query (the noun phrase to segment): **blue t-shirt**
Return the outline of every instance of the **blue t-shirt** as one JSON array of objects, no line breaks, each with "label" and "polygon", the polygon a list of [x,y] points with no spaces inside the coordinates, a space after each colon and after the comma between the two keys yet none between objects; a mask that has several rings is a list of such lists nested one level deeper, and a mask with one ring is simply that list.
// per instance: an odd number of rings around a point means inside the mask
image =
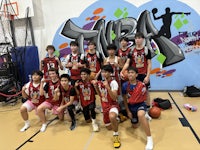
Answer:
[{"label": "blue t-shirt", "polygon": [[[127,82],[123,83],[122,88],[122,93],[123,95],[127,94],[127,89],[129,82],[128,84],[128,80]],[[136,84],[131,84],[129,85],[130,87],[129,86],[130,90],[133,90],[136,86]]]}]

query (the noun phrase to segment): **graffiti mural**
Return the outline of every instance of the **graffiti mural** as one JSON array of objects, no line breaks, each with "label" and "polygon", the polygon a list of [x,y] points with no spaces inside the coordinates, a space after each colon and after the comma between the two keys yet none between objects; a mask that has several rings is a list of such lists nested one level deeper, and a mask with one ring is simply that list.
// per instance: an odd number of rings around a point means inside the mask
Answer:
[{"label": "graffiti mural", "polygon": [[[83,11],[79,17],[75,18],[69,18],[65,21],[64,21],[55,34],[53,42],[57,50],[57,55],[60,55],[61,60],[66,57],[66,55],[70,53],[69,43],[74,40],[78,41],[80,53],[85,53],[87,50],[87,43],[90,39],[96,42],[96,49],[101,53],[104,58],[107,57],[107,52],[106,48],[108,44],[114,43],[119,48],[119,39],[124,36],[128,37],[130,41],[129,44],[130,47],[134,45],[134,34],[138,31],[144,33],[145,39],[145,45],[151,50],[153,68],[151,74],[151,90],[181,90],[186,85],[193,84],[190,79],[184,79],[180,83],[180,78],[184,72],[184,68],[183,64],[187,64],[188,54],[192,54],[194,50],[196,53],[200,51],[199,33],[199,29],[195,27],[189,27],[200,19],[198,14],[188,6],[185,4],[175,0],[165,0],[165,3],[161,3],[157,0],[153,0],[143,5],[138,8],[132,4],[122,0],[118,0],[118,3],[114,3],[110,0],[107,1],[99,0]],[[171,2],[179,4],[180,8],[176,8]],[[193,19],[194,15],[199,19]],[[154,6],[160,6],[158,7],[152,7]],[[187,29],[191,28],[191,30]]]}]

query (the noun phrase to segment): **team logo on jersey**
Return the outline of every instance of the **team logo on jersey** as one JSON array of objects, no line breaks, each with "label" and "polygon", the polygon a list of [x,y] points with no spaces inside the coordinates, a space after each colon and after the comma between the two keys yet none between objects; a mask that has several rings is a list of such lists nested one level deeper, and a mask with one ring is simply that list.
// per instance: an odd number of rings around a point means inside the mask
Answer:
[{"label": "team logo on jersey", "polygon": [[30,93],[31,101],[34,103],[39,103],[39,99],[38,101],[39,97],[39,91],[33,91],[32,87],[30,91],[32,92]]},{"label": "team logo on jersey", "polygon": [[63,98],[65,102],[69,102],[70,100],[69,96],[66,96]]},{"label": "team logo on jersey", "polygon": [[136,67],[136,68],[140,68],[144,67],[144,55],[138,55],[135,57]]},{"label": "team logo on jersey", "polygon": [[104,102],[108,102],[107,95],[107,89],[99,87],[99,88],[101,95],[101,100]]},{"label": "team logo on jersey", "polygon": [[89,67],[92,72],[96,72],[96,60],[92,60],[91,58],[88,59],[89,63]]},{"label": "team logo on jersey", "polygon": [[90,100],[91,91],[90,88],[82,88],[82,92],[83,94],[84,100]]}]

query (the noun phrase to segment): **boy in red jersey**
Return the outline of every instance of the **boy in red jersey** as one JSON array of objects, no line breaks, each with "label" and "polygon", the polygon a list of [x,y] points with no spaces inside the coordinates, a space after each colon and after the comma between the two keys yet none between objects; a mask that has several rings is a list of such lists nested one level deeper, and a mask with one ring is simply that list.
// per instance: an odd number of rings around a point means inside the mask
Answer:
[{"label": "boy in red jersey", "polygon": [[[76,81],[81,79],[80,74],[80,69],[84,67],[85,67],[84,54],[80,54],[79,51],[79,46],[77,41],[71,41],[70,44],[71,54],[68,54],[66,58],[65,59],[66,65],[65,67],[69,69],[71,77],[71,85],[73,85],[74,86]],[[75,101],[74,101],[76,112],[76,113],[81,112],[81,110],[79,100],[77,96],[75,96]]]},{"label": "boy in red jersey", "polygon": [[40,71],[33,71],[32,74],[32,81],[29,82],[22,87],[22,97],[25,99],[29,99],[24,103],[23,103],[20,109],[20,112],[22,117],[25,122],[25,123],[24,127],[19,130],[22,132],[23,132],[29,128],[30,127],[30,123],[28,119],[28,112],[30,112],[35,109],[36,111],[37,106],[41,104],[45,99],[45,98],[39,95],[40,85],[41,80],[43,76],[43,73]]},{"label": "boy in red jersey", "polygon": [[50,68],[54,68],[58,70],[60,66],[61,71],[63,68],[63,67],[59,59],[59,58],[54,55],[55,49],[56,48],[52,45],[48,45],[46,49],[47,53],[48,51],[47,57],[42,60],[41,63],[41,67],[40,65],[41,70],[43,70],[45,80],[46,79],[48,79],[48,71]]},{"label": "boy in red jersey", "polygon": [[90,123],[92,119],[92,122],[93,131],[97,132],[98,130],[99,132],[98,124],[97,126],[96,120],[95,103],[95,90],[90,80],[90,75],[91,71],[87,68],[82,68],[80,72],[81,72],[81,80],[76,82],[75,84],[75,88],[76,92],[80,97],[81,107],[82,105],[83,110],[83,114],[86,122],[89,123]]},{"label": "boy in red jersey", "polygon": [[122,60],[120,61],[121,65],[120,63],[120,69],[122,69],[125,64],[131,49],[128,47],[128,43],[129,41],[127,37],[122,37],[120,40],[120,46],[121,46],[119,50],[118,51],[118,57]]},{"label": "boy in red jersey", "polygon": [[152,150],[153,148],[153,142],[150,130],[149,124],[146,118],[145,117],[145,113],[147,109],[145,102],[144,102],[147,98],[147,92],[146,87],[144,83],[136,79],[138,73],[137,69],[133,67],[129,67],[128,70],[128,79],[130,80],[122,84],[122,91],[124,102],[128,116],[131,120],[131,122],[134,128],[138,127],[138,126],[140,122],[146,134],[147,138],[147,143],[145,149],[146,150]]},{"label": "boy in red jersey", "polygon": [[[147,88],[147,90],[150,86],[150,73],[152,65],[151,60],[151,53],[149,49],[146,49],[148,48],[144,46],[144,37],[143,33],[139,32],[138,31],[135,35],[135,45],[132,49],[129,55],[129,57],[126,62],[121,72],[120,73],[121,77],[124,78],[123,72],[130,66],[132,66],[138,69],[138,74],[137,79],[140,81],[145,83]],[[151,108],[150,107],[150,96],[148,90],[147,91],[147,101],[146,99],[147,109]],[[151,120],[151,117],[146,112],[146,118],[150,120]]]},{"label": "boy in red jersey", "polygon": [[112,44],[111,44],[107,46],[108,56],[104,61],[104,65],[110,64],[112,66],[113,70],[113,74],[111,74],[111,77],[116,80],[119,86],[118,91],[118,102],[120,106],[120,111],[119,115],[120,119],[121,122],[125,121],[127,119],[122,112],[122,110],[126,111],[125,110],[123,102],[123,99],[121,93],[121,80],[119,76],[120,64],[122,64],[120,57],[116,56],[115,57],[115,53],[117,49],[116,45]]},{"label": "boy in red jersey", "polygon": [[[119,74],[120,62],[120,58],[117,56],[115,56],[115,53],[117,49],[116,45],[112,44],[111,44],[107,46],[108,56],[108,57],[104,59],[104,65],[108,65],[109,64],[111,65],[113,69],[113,74],[112,72],[111,77],[117,81],[119,84],[120,82]],[[120,93],[120,90],[119,91]]]},{"label": "boy in red jersey", "polygon": [[66,66],[64,66],[70,70],[71,78],[71,84],[74,85],[76,81],[81,79],[80,74],[80,69],[84,67],[85,67],[84,56],[84,54],[80,54],[78,50],[79,46],[77,42],[76,41],[72,41],[70,42],[71,54],[68,54],[66,58],[65,57]]},{"label": "boy in red jersey", "polygon": [[97,79],[99,77],[101,70],[101,66],[103,61],[102,56],[98,51],[95,50],[96,46],[95,42],[91,41],[89,41],[88,44],[88,48],[89,50],[85,57],[86,57],[86,67],[90,69],[91,71],[91,79]]},{"label": "boy in red jersey", "polygon": [[98,81],[93,80],[93,84],[95,88],[96,91],[100,97],[102,107],[103,111],[103,120],[105,124],[107,129],[112,130],[113,130],[113,144],[114,148],[119,148],[121,145],[119,137],[118,128],[118,120],[117,120],[119,112],[119,106],[117,101],[118,93],[118,88],[119,88],[118,84],[115,79],[114,81],[111,76],[112,72],[113,74],[113,69],[111,65],[105,65],[100,69],[102,70],[101,73],[104,80],[105,81]]},{"label": "boy in red jersey", "polygon": [[65,109],[67,109],[71,118],[72,124],[71,122],[70,130],[74,130],[76,126],[76,121],[74,112],[75,106],[73,105],[75,94],[76,96],[76,92],[73,86],[71,85],[70,84],[70,80],[71,82],[70,76],[67,74],[62,74],[60,77],[60,86],[55,90],[57,94],[57,98],[55,99],[59,99],[59,97],[62,101],[61,104],[57,109],[58,113],[62,114],[60,119],[63,119],[64,117],[64,113]]},{"label": "boy in red jersey", "polygon": [[48,72],[50,80],[44,81],[46,80],[42,80],[40,87],[40,96],[46,95],[45,96],[46,100],[41,104],[37,107],[38,115],[42,123],[42,126],[40,130],[42,132],[46,131],[47,123],[45,115],[45,111],[46,109],[53,110],[53,114],[54,114],[58,115],[59,119],[62,119],[62,114],[60,113],[58,113],[57,109],[60,105],[61,103],[61,99],[59,99],[55,98],[57,93],[56,93],[55,89],[60,85],[59,76],[58,70],[54,68],[50,68]]}]

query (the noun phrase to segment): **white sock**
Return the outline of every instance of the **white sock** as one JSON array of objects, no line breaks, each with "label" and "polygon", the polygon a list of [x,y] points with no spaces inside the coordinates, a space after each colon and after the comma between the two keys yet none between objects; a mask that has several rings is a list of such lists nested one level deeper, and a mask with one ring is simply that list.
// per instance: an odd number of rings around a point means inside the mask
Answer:
[{"label": "white sock", "polygon": [[30,126],[30,124],[29,120],[26,120],[25,123],[24,127],[19,130],[22,132],[23,132],[27,130]]},{"label": "white sock", "polygon": [[92,119],[92,124],[96,124],[96,119]]},{"label": "white sock", "polygon": [[118,135],[120,134],[117,132],[113,132],[113,136]]},{"label": "white sock", "polygon": [[44,132],[46,130],[47,124],[42,124],[42,126],[40,130],[42,132]]},{"label": "white sock", "polygon": [[152,119],[149,115],[147,111],[145,114],[145,118],[150,121],[152,120]]},{"label": "white sock", "polygon": [[147,136],[147,143],[145,149],[146,150],[152,150],[153,148],[153,141],[152,136]]}]

